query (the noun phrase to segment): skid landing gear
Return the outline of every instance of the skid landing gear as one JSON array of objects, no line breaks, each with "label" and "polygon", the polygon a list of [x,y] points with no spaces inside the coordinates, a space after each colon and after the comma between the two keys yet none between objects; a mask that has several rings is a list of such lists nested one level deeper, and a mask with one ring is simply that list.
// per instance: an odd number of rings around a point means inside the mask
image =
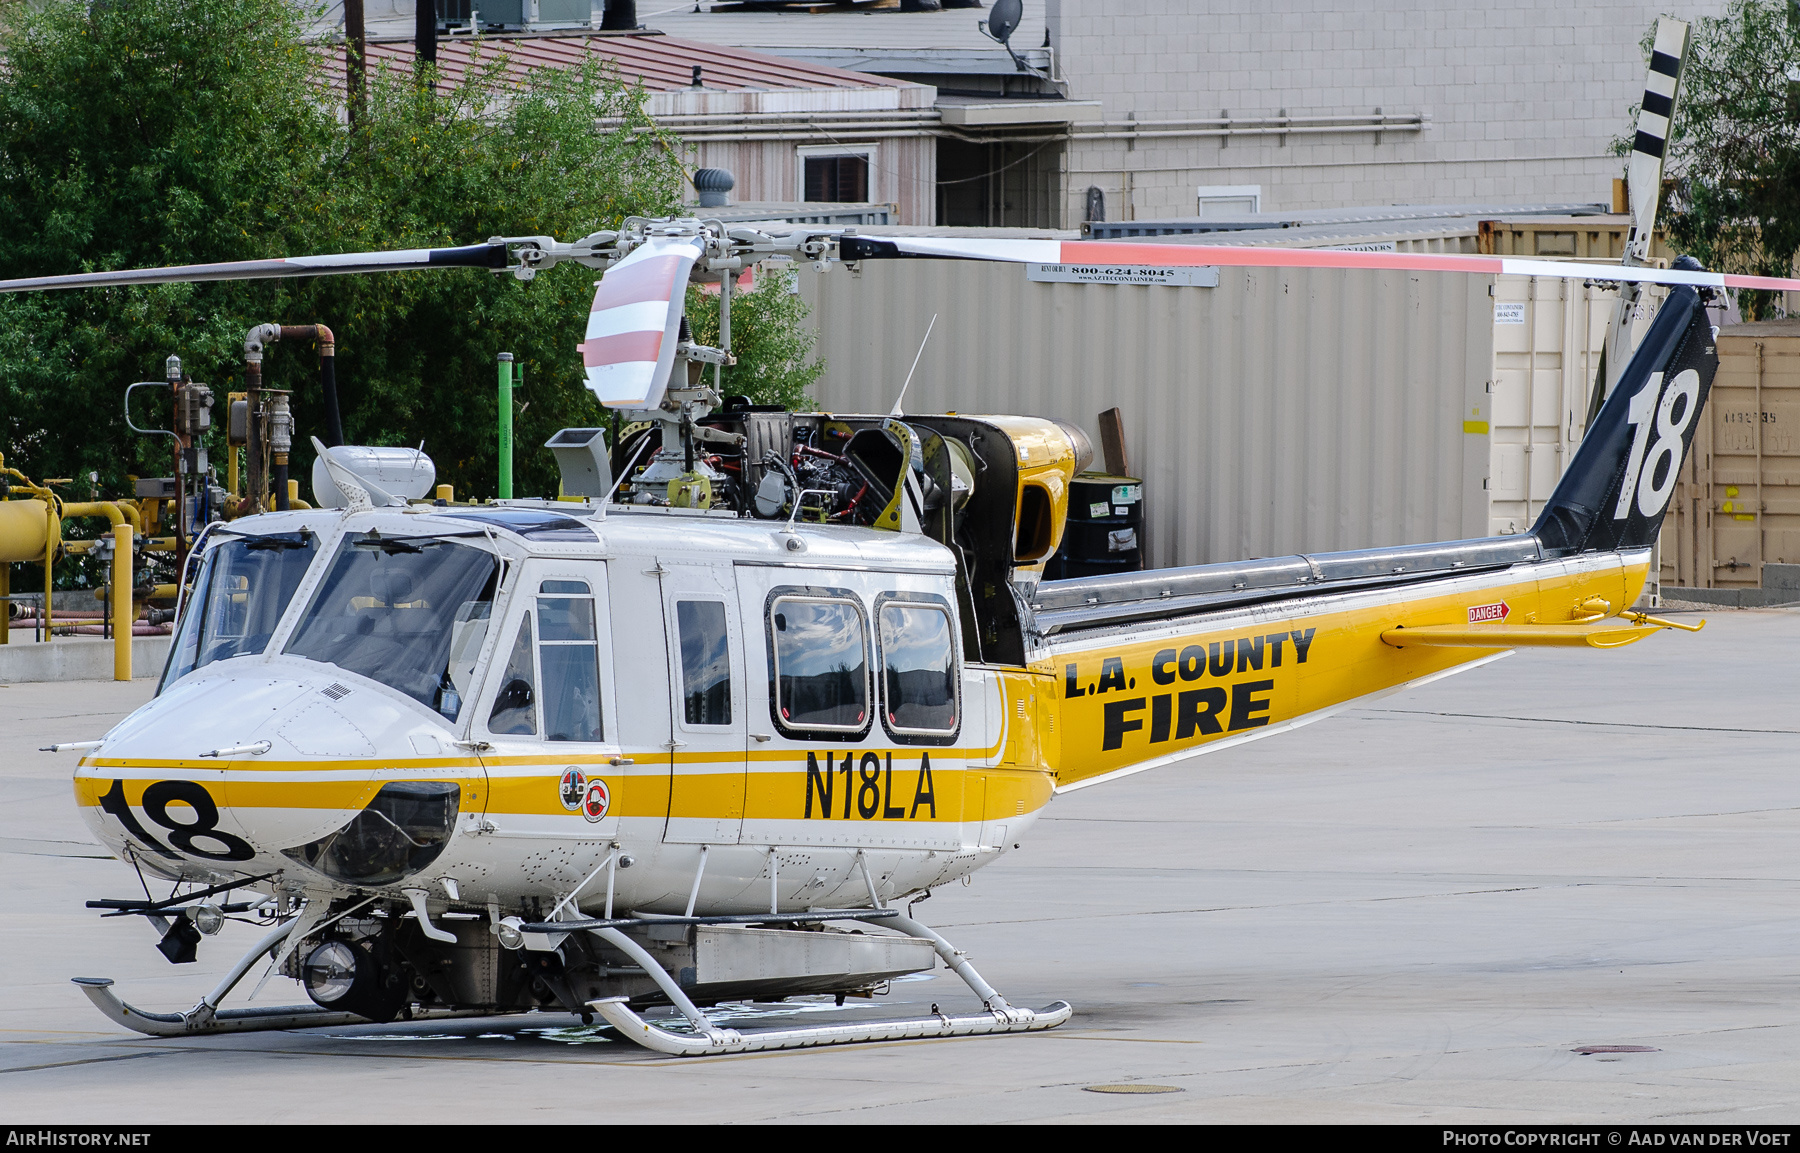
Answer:
[{"label": "skid landing gear", "polygon": [[[1037,1010],[1013,1007],[979,975],[963,954],[935,932],[914,920],[883,910],[882,924],[931,942],[936,953],[982,1000],[984,1011],[959,1017],[940,1013],[912,1019],[741,1031],[718,1026],[698,1008],[669,972],[636,940],[612,926],[587,929],[632,958],[691,1023],[693,1033],[674,1032],[642,1019],[621,996],[590,1001],[588,1006],[629,1040],[655,1051],[675,1055],[709,1055],[863,1042],[1034,1031],[1055,1027],[1069,1020],[1073,1008],[1062,1000]],[[220,1004],[257,962],[290,940],[299,940],[316,927],[320,919],[303,914],[265,934],[200,1002],[184,1013],[150,1013],[119,999],[109,978],[74,978],[74,982],[104,1015],[121,1026],[152,1036],[168,1037],[365,1024],[369,1020],[358,1014],[305,1005],[221,1010]],[[489,1009],[414,1011],[412,1020],[495,1016]]]},{"label": "skid landing gear", "polygon": [[[155,1037],[189,1036],[237,1032],[367,1024],[369,1019],[356,1014],[306,1005],[222,1010],[218,1006],[257,962],[299,930],[303,934],[317,922],[301,915],[272,930],[241,958],[210,993],[184,1013],[155,1013],[142,1010],[120,999],[112,990],[112,979],[87,977],[71,979],[104,1015],[118,1025]],[[414,1015],[414,1019],[490,1015],[478,1012],[442,1011]]]},{"label": "skid landing gear", "polygon": [[619,997],[599,999],[588,1003],[625,1037],[652,1050],[672,1055],[697,1056],[809,1047],[819,1045],[1034,1031],[1052,1028],[1067,1021],[1074,1010],[1062,1000],[1038,1010],[1013,1007],[979,975],[963,954],[937,933],[909,918],[895,916],[882,923],[909,935],[931,941],[940,958],[983,1000],[984,1013],[954,1017],[940,1013],[913,1019],[774,1029],[743,1032],[714,1025],[648,951],[614,927],[590,930],[637,961],[694,1027],[693,1034],[673,1032],[644,1020]]}]

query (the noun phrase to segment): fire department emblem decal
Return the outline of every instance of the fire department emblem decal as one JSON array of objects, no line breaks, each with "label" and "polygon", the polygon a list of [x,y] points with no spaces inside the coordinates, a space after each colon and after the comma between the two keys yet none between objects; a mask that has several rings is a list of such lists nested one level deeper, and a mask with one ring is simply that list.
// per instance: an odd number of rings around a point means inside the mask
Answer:
[{"label": "fire department emblem decal", "polygon": [[588,783],[586,776],[579,768],[571,766],[565,770],[560,780],[559,791],[560,799],[566,810],[573,812],[583,809]]},{"label": "fire department emblem decal", "polygon": [[610,805],[610,796],[608,788],[604,782],[597,778],[588,782],[582,809],[584,817],[590,822],[600,822],[606,815]]}]

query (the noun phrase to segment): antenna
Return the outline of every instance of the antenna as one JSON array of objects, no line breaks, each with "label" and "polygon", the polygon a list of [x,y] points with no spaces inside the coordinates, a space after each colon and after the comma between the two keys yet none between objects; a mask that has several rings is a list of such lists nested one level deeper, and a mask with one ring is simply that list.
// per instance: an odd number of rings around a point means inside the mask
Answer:
[{"label": "antenna", "polygon": [[930,322],[917,354],[894,405],[890,415],[897,418],[903,416],[902,403],[905,393],[924,351],[938,314],[934,314]]},{"label": "antenna", "polygon": [[1024,62],[1012,48],[1009,41],[1022,19],[1023,13],[1022,0],[994,0],[988,21],[978,21],[978,29],[981,33],[1004,47],[1013,61],[1017,71],[1027,72],[1049,82],[1051,78],[1037,69]]},{"label": "antenna", "polygon": [[978,22],[978,28],[986,35],[1005,46],[1022,19],[1022,0],[995,0],[988,21]]}]

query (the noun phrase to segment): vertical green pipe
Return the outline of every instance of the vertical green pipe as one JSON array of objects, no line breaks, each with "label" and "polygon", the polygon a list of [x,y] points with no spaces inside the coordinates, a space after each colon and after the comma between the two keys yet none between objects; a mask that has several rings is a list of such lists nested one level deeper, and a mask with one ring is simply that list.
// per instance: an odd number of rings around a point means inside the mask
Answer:
[{"label": "vertical green pipe", "polygon": [[498,498],[509,499],[513,497],[513,432],[512,391],[513,353],[503,352],[498,354]]}]

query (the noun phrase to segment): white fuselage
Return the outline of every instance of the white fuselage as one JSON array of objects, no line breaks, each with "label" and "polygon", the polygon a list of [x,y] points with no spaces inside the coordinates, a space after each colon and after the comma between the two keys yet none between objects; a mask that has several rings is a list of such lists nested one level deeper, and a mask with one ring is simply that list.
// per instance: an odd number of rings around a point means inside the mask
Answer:
[{"label": "white fuselage", "polygon": [[[799,911],[883,902],[964,876],[1018,841],[1053,791],[1029,727],[1029,674],[964,661],[950,551],[920,536],[840,527],[817,529],[688,512],[609,512],[564,503],[538,506],[539,529],[503,524],[518,508],[308,511],[262,516],[228,526],[234,534],[286,535],[307,546],[264,550],[226,540],[243,566],[288,561],[299,576],[284,606],[270,605],[266,643],[250,624],[273,569],[230,577],[222,553],[210,600],[197,590],[177,634],[174,674],[201,643],[231,654],[166,679],[158,696],[118,725],[76,771],[76,793],[90,827],[109,848],[163,875],[201,881],[279,873],[278,887],[314,897],[425,891],[428,908],[544,913],[581,887],[564,913]],[[457,566],[496,573],[485,590],[448,592]],[[914,679],[950,687],[917,709]]]}]

